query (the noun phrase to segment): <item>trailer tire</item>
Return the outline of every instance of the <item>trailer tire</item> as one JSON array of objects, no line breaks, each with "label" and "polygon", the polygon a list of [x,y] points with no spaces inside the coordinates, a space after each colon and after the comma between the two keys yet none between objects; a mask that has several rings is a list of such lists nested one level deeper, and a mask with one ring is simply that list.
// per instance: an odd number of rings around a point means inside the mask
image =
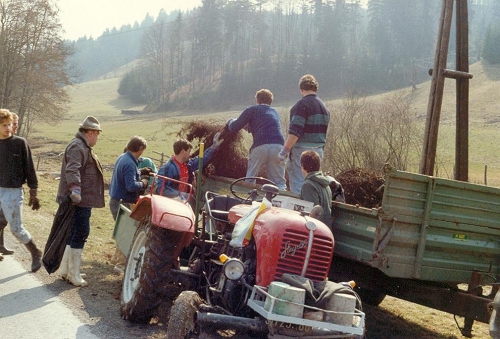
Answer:
[{"label": "trailer tire", "polygon": [[146,224],[141,224],[136,231],[127,259],[122,285],[121,302],[121,314],[123,319],[139,323],[148,323],[155,314],[165,295],[171,275],[171,271],[177,258],[173,256],[178,242],[182,237],[182,233],[164,229],[153,225],[149,222]]},{"label": "trailer tire", "polygon": [[500,339],[500,317],[498,313],[500,310],[500,290],[496,292],[496,293],[493,301],[489,304],[489,308],[491,312],[489,323],[489,333],[492,339]]},{"label": "trailer tire", "polygon": [[167,328],[167,339],[173,339],[190,338],[190,334],[196,330],[196,324],[195,315],[203,301],[200,297],[197,292],[191,291],[182,291],[175,300],[170,312],[170,317]]},{"label": "trailer tire", "polygon": [[363,288],[356,288],[355,290],[359,296],[363,304],[368,304],[372,306],[379,306],[382,302],[386,296],[386,294],[382,292],[376,291],[371,289]]}]

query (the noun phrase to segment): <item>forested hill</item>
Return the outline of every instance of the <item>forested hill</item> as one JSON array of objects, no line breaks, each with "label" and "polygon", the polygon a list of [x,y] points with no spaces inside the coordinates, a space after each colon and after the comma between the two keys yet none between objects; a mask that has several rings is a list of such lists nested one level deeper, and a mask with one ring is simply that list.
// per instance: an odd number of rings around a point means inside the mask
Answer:
[{"label": "forested hill", "polygon": [[[274,92],[276,102],[296,99],[298,78],[309,72],[319,79],[321,97],[332,98],[343,95],[347,89],[362,94],[386,91],[429,80],[428,69],[432,68],[442,2],[434,0],[369,0],[364,8],[359,0],[308,0],[291,0],[286,2],[238,0],[204,0],[202,6],[188,12],[160,13],[156,19],[148,16],[139,24],[109,30],[96,40],[83,38],[73,42],[75,53],[69,60],[81,70],[81,81],[95,79],[136,59],[141,59],[121,80],[118,92],[139,104],[147,104],[149,110],[166,110],[179,107],[197,109],[210,107],[224,109],[248,100],[259,88],[269,88]],[[471,63],[483,58],[489,58],[491,63],[500,56],[500,27],[500,2],[491,0],[473,0],[469,2],[469,54]],[[452,34],[450,51],[454,51],[454,32]],[[448,59],[452,65],[455,59],[452,53]]]}]

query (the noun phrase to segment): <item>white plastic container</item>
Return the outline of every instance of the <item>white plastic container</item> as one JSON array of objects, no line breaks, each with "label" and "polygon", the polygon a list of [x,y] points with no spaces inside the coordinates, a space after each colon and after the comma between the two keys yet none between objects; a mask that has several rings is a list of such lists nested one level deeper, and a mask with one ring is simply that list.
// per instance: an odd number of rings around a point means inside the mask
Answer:
[{"label": "white plastic container", "polygon": [[[264,308],[267,312],[272,308],[273,313],[293,317],[302,317],[304,309],[303,305],[305,300],[305,290],[300,288],[294,287],[282,282],[272,282],[267,289],[270,296],[275,297],[273,298],[267,297],[264,304]],[[274,306],[271,305],[274,298]]]},{"label": "white plastic container", "polygon": [[[356,299],[353,295],[349,295],[340,293],[335,293],[331,298],[328,304],[328,308],[324,313],[324,321],[341,325],[345,326],[349,326],[353,325],[353,313],[355,309],[356,303]],[[336,312],[343,312],[341,313],[334,313]],[[329,311],[335,311],[333,312],[327,312]]]}]

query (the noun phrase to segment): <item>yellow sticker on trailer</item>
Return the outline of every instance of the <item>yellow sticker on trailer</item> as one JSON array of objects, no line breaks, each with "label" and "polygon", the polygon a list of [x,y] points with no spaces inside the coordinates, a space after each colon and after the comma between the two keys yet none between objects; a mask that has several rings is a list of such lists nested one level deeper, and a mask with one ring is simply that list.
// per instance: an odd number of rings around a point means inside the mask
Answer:
[{"label": "yellow sticker on trailer", "polygon": [[464,241],[464,242],[468,241],[468,235],[462,234],[453,234],[453,239],[457,241]]}]

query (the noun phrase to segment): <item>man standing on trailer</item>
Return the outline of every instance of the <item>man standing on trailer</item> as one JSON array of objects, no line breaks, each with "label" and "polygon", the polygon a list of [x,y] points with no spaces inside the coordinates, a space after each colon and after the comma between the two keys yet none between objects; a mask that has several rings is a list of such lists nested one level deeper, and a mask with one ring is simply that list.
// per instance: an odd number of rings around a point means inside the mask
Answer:
[{"label": "man standing on trailer", "polygon": [[301,155],[304,151],[311,150],[317,152],[322,160],[327,136],[327,131],[330,118],[330,113],[322,101],[317,95],[318,87],[318,83],[313,75],[307,74],[299,80],[299,87],[302,97],[291,109],[290,114],[290,121],[287,138],[279,156],[283,162],[288,158],[287,165],[287,170],[290,189],[293,193],[300,194],[301,189],[304,179],[300,162]]}]

